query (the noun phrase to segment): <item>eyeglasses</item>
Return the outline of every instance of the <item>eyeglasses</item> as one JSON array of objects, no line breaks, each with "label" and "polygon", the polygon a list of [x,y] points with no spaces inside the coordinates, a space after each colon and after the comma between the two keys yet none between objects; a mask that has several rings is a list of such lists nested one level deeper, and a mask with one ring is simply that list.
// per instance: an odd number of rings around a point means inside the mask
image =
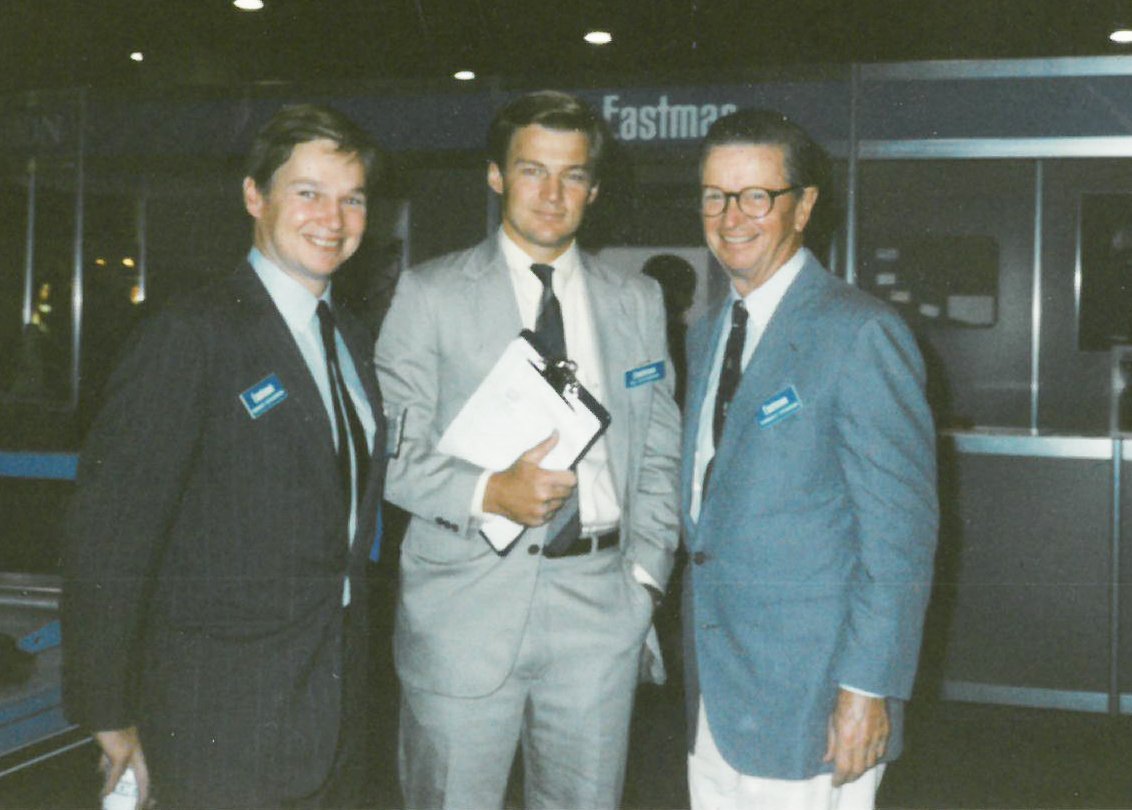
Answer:
[{"label": "eyeglasses", "polygon": [[748,187],[736,192],[726,192],[716,187],[706,185],[702,190],[700,204],[701,214],[706,217],[713,217],[721,215],[725,212],[729,200],[734,199],[740,211],[749,217],[760,218],[767,216],[772,210],[777,197],[802,189],[799,184],[777,190],[773,190],[757,187]]}]

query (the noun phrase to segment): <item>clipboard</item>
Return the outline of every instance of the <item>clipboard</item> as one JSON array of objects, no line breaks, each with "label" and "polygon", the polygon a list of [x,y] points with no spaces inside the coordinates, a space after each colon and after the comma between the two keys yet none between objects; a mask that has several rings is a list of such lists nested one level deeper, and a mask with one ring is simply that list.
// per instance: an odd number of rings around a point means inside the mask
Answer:
[{"label": "clipboard", "polygon": [[[524,330],[507,347],[494,366],[446,429],[437,446],[439,452],[459,458],[494,472],[505,470],[526,450],[544,440],[557,429],[559,442],[542,461],[541,467],[559,470],[572,468],[604,433],[611,421],[610,414],[576,378],[573,361],[548,359],[531,330]],[[481,525],[481,532],[497,551],[504,552],[519,536],[525,527],[500,515],[490,515]]]}]

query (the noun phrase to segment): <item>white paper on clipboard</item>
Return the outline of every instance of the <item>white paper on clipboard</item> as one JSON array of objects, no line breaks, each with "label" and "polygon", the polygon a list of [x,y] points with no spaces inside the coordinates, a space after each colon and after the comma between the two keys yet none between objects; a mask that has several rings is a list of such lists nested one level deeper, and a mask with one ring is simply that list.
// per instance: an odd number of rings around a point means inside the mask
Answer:
[{"label": "white paper on clipboard", "polygon": [[[544,440],[556,429],[559,435],[558,443],[541,462],[542,468],[559,470],[569,468],[599,436],[608,422],[608,414],[579,386],[568,386],[559,393],[543,375],[547,360],[521,335],[510,343],[494,366],[445,431],[437,447],[439,452],[460,458],[480,467],[494,471],[506,470],[522,453]],[[499,515],[491,515],[481,524],[481,531],[497,551],[503,551],[518,537],[524,526]]]}]

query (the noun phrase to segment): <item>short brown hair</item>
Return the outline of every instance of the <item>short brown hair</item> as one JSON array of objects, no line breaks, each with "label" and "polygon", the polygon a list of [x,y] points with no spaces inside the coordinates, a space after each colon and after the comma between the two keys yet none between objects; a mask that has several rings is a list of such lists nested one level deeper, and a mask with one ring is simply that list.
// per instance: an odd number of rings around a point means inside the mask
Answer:
[{"label": "short brown hair", "polygon": [[579,131],[587,137],[589,167],[594,180],[598,179],[608,134],[604,123],[586,103],[574,96],[558,91],[544,90],[530,93],[517,98],[498,111],[489,128],[487,143],[489,159],[504,171],[513,135],[518,129],[535,124],[554,130],[567,131]]},{"label": "short brown hair", "polygon": [[807,132],[780,112],[762,109],[743,109],[720,118],[711,125],[701,146],[700,165],[702,171],[704,161],[712,148],[727,145],[772,145],[781,147],[784,151],[787,182],[791,185],[816,187],[824,191],[830,181],[830,161],[827,153]]},{"label": "short brown hair", "polygon": [[381,167],[382,157],[375,143],[368,134],[343,114],[331,108],[312,104],[301,104],[282,108],[257,132],[248,155],[246,166],[246,176],[251,178],[261,193],[269,192],[274,172],[290,158],[296,145],[325,138],[334,142],[339,152],[356,155],[364,166],[367,185],[371,183]]}]

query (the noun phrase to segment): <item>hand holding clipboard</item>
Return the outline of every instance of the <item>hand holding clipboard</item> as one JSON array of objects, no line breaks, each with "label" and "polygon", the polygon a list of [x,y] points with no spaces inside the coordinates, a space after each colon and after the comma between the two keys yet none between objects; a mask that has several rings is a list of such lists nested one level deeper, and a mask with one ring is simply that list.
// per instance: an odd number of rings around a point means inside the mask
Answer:
[{"label": "hand holding clipboard", "polygon": [[[537,348],[535,335],[525,330],[507,348],[442,436],[436,449],[492,471],[504,471],[522,454],[557,431],[560,440],[541,461],[542,468],[561,470],[571,468],[609,426],[610,415],[576,379],[570,361],[549,362]],[[523,526],[502,516],[493,515],[481,525],[481,531],[497,550],[503,551],[522,533]]]}]

